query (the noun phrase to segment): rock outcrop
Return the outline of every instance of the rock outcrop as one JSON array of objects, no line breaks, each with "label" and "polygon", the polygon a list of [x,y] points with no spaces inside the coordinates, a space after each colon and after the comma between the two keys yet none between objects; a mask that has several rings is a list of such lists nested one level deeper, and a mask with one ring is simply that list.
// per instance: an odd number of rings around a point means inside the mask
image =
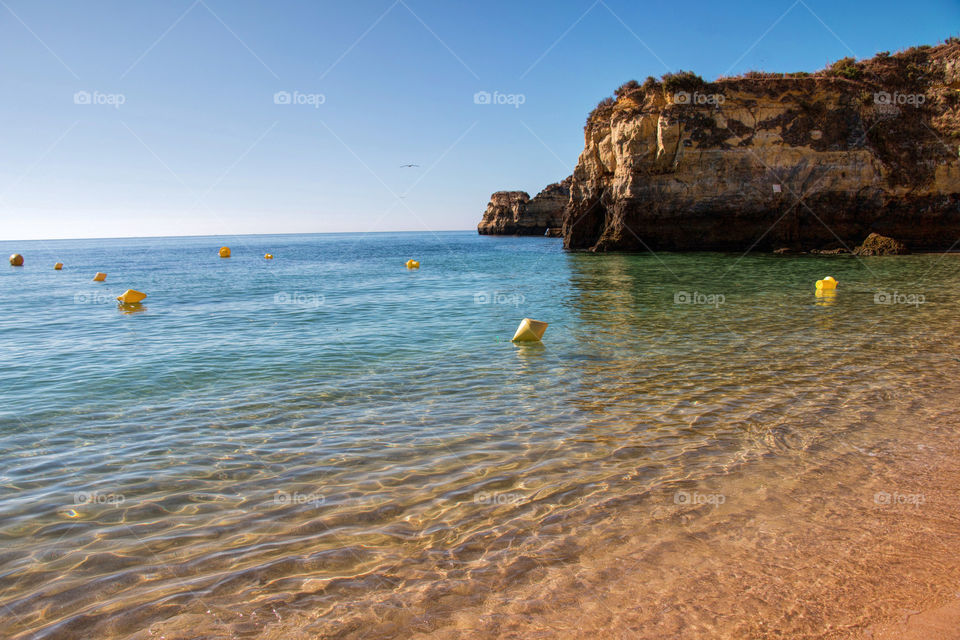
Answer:
[{"label": "rock outcrop", "polygon": [[571,177],[563,181],[547,186],[532,199],[525,191],[501,191],[493,194],[478,228],[479,234],[500,235],[544,235],[550,229],[562,229],[565,210],[569,200],[569,188]]},{"label": "rock outcrop", "polygon": [[526,210],[526,206],[530,199],[529,194],[523,191],[499,191],[492,194],[482,219],[478,226],[479,234],[500,235],[535,235],[529,231],[529,226],[521,222]]},{"label": "rock outcrop", "polygon": [[954,39],[936,47],[918,47],[893,55],[881,54],[867,61],[841,60],[820,73],[754,74],[707,83],[688,71],[625,85],[590,114],[585,129],[585,146],[572,177],[569,202],[563,224],[564,246],[581,250],[747,250],[851,248],[873,231],[896,238],[915,249],[946,249],[960,237],[960,41]]},{"label": "rock outcrop", "polygon": [[886,237],[876,233],[871,233],[862,244],[853,251],[854,255],[864,256],[902,255],[910,252],[903,243],[892,238]]}]

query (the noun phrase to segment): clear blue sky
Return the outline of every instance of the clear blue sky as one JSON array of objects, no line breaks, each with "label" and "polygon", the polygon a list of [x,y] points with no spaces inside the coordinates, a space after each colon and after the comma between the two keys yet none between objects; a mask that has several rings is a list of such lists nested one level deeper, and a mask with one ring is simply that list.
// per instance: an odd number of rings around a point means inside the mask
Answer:
[{"label": "clear blue sky", "polygon": [[[108,0],[0,0],[0,239],[475,228],[491,192],[502,189],[537,190],[570,174],[583,144],[582,127],[588,111],[622,82],[679,69],[692,69],[708,79],[755,69],[782,71],[819,69],[837,58],[936,42],[960,32],[959,0],[872,1],[802,0],[647,2],[621,0],[545,1],[367,0],[329,2],[321,0]],[[523,105],[474,103],[475,92],[522,95]],[[275,93],[306,94],[305,104],[275,104]],[[84,91],[105,104],[76,104],[74,94]]]}]

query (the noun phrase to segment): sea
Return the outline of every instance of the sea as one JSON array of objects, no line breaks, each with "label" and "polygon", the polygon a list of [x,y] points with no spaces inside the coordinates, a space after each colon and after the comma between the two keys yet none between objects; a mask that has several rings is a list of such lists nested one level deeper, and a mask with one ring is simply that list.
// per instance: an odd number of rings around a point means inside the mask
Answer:
[{"label": "sea", "polygon": [[[0,267],[0,608],[4,638],[554,638],[781,638],[860,637],[876,624],[943,603],[960,592],[958,451],[960,423],[960,253],[887,257],[713,253],[566,253],[559,239],[484,236],[458,231],[442,232],[0,241],[0,251],[24,255],[24,267]],[[510,341],[524,317],[549,323],[541,342]],[[120,305],[115,298],[129,288],[148,294],[141,305]],[[839,283],[835,292],[817,292],[814,284],[829,275]]]}]

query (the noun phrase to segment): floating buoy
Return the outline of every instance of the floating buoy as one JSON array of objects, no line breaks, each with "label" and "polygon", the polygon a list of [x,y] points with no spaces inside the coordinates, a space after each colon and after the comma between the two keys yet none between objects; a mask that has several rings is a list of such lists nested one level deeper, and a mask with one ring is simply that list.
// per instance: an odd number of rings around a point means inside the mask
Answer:
[{"label": "floating buoy", "polygon": [[230,247],[224,246],[220,248],[218,253],[220,258],[231,258],[231,252]]},{"label": "floating buoy", "polygon": [[56,264],[55,262],[54,269],[57,270],[62,270],[63,266],[63,263],[59,262],[57,262]]},{"label": "floating buoy", "polygon": [[102,272],[97,272],[94,277],[93,280],[99,282],[105,281],[107,274]]},{"label": "floating buoy", "polygon": [[121,304],[134,304],[142,302],[148,295],[144,293],[136,290],[129,289],[116,298]]},{"label": "floating buoy", "polygon": [[266,253],[264,257],[264,258],[268,260],[272,260],[274,257],[272,254],[268,253]]},{"label": "floating buoy", "polygon": [[519,342],[535,342],[541,340],[548,326],[548,323],[538,321],[528,318],[524,318],[520,324],[512,340]]},{"label": "floating buoy", "polygon": [[821,290],[831,290],[836,289],[838,283],[833,277],[829,276],[821,280],[816,281],[816,289]]},{"label": "floating buoy", "polygon": [[409,259],[406,263],[406,267],[409,269],[417,269],[421,266],[419,262],[412,259]]},{"label": "floating buoy", "polygon": [[24,262],[23,255],[15,253],[10,256],[9,261],[11,266],[19,267],[23,266]]}]

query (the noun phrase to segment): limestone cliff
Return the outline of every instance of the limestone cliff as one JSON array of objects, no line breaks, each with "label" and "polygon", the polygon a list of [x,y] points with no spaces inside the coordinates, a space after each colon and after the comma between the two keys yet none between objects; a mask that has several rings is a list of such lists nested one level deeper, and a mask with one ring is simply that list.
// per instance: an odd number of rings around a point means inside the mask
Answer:
[{"label": "limestone cliff", "polygon": [[857,246],[873,231],[897,239],[912,249],[948,249],[960,236],[960,42],[953,40],[936,47],[920,47],[859,62],[847,58],[816,74],[754,74],[707,83],[691,73],[669,74],[662,79],[627,83],[590,114],[585,129],[585,145],[573,175],[563,229],[565,248],[598,250],[731,250]]},{"label": "limestone cliff", "polygon": [[564,213],[569,200],[569,186],[571,177],[562,182],[549,185],[532,199],[525,191],[501,191],[493,194],[478,228],[479,234],[504,235],[544,235],[548,229],[562,227]]},{"label": "limestone cliff", "polygon": [[492,194],[482,219],[478,226],[479,234],[500,235],[532,235],[526,232],[526,225],[521,225],[520,221],[526,210],[526,206],[530,199],[529,194],[523,191],[499,191]]}]

